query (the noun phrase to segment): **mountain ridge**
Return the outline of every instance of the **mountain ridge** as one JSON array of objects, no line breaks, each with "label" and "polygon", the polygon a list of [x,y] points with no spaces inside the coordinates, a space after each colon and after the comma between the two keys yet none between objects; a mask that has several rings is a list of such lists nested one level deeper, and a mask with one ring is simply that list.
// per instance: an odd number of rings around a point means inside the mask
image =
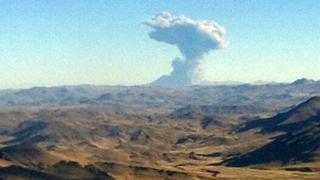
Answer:
[{"label": "mountain ridge", "polygon": [[248,153],[226,159],[223,163],[229,166],[244,166],[264,164],[275,162],[279,162],[282,164],[286,165],[293,162],[313,162],[320,154],[320,97],[313,97],[288,111],[267,119],[257,120],[247,123],[240,131],[244,132],[252,129],[259,128],[261,133],[274,133],[278,131],[285,132],[280,135],[273,137],[271,142],[259,148]]}]

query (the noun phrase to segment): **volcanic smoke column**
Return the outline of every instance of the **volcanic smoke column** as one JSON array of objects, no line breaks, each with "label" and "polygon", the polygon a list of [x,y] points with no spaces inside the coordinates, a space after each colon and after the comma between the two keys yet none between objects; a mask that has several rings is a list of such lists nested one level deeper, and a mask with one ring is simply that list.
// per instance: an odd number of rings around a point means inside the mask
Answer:
[{"label": "volcanic smoke column", "polygon": [[227,43],[224,37],[224,29],[216,23],[211,21],[196,21],[183,16],[175,17],[168,13],[164,12],[156,16],[155,16],[148,20],[144,21],[145,24],[153,28],[153,31],[149,33],[150,38],[158,41],[163,42],[177,46],[183,56],[182,58],[176,58],[172,63],[173,70],[170,75],[164,75],[152,83],[156,85],[191,85],[197,83],[202,72],[201,70],[201,66],[205,54],[212,50],[224,48],[226,47]]}]

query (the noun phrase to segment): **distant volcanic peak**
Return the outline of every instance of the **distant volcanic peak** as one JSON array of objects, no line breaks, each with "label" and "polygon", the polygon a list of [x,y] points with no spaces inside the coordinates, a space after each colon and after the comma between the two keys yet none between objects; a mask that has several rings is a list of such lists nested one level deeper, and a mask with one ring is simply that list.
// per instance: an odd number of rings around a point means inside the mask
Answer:
[{"label": "distant volcanic peak", "polygon": [[162,76],[151,84],[158,85],[188,85],[195,84],[199,79],[202,72],[201,66],[203,62],[203,56],[212,50],[225,48],[228,44],[225,38],[225,30],[219,25],[212,21],[196,21],[183,16],[176,17],[167,12],[163,12],[143,22],[154,30],[149,33],[149,37],[160,42],[164,42],[172,45],[176,45],[180,51],[183,57],[175,59],[172,64],[173,70],[170,75]]},{"label": "distant volcanic peak", "polygon": [[168,75],[163,75],[165,76],[162,76],[158,79],[152,82],[151,85],[164,86],[189,86],[195,84],[189,79],[185,80],[184,78],[176,77]]}]

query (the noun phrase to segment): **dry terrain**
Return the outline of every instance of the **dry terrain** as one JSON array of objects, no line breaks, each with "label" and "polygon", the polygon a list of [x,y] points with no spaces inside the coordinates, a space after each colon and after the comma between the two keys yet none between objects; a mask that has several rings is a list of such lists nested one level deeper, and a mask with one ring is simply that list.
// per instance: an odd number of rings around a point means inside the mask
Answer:
[{"label": "dry terrain", "polygon": [[[318,84],[305,85],[299,84],[254,86],[244,85],[232,87],[191,87],[183,89],[170,89],[151,87],[86,87],[40,88],[25,90],[7,90],[0,93],[0,103],[2,107],[0,111],[0,177],[4,179],[318,179],[320,175],[320,97],[315,97],[320,92]],[[286,91],[287,96],[280,95]]]}]

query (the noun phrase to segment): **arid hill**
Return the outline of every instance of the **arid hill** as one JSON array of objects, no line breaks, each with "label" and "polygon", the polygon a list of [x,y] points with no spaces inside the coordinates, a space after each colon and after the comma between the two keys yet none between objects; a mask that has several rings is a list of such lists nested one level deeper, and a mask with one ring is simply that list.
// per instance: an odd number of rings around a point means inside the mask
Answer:
[{"label": "arid hill", "polygon": [[276,163],[286,164],[302,162],[314,162],[319,160],[320,154],[320,97],[313,97],[307,101],[284,113],[279,114],[271,118],[252,121],[246,124],[240,131],[246,131],[250,129],[257,128],[261,129],[260,133],[270,133],[281,132],[283,134],[273,137],[271,142],[251,152],[226,160],[226,164],[230,166],[245,166],[278,162]]}]

